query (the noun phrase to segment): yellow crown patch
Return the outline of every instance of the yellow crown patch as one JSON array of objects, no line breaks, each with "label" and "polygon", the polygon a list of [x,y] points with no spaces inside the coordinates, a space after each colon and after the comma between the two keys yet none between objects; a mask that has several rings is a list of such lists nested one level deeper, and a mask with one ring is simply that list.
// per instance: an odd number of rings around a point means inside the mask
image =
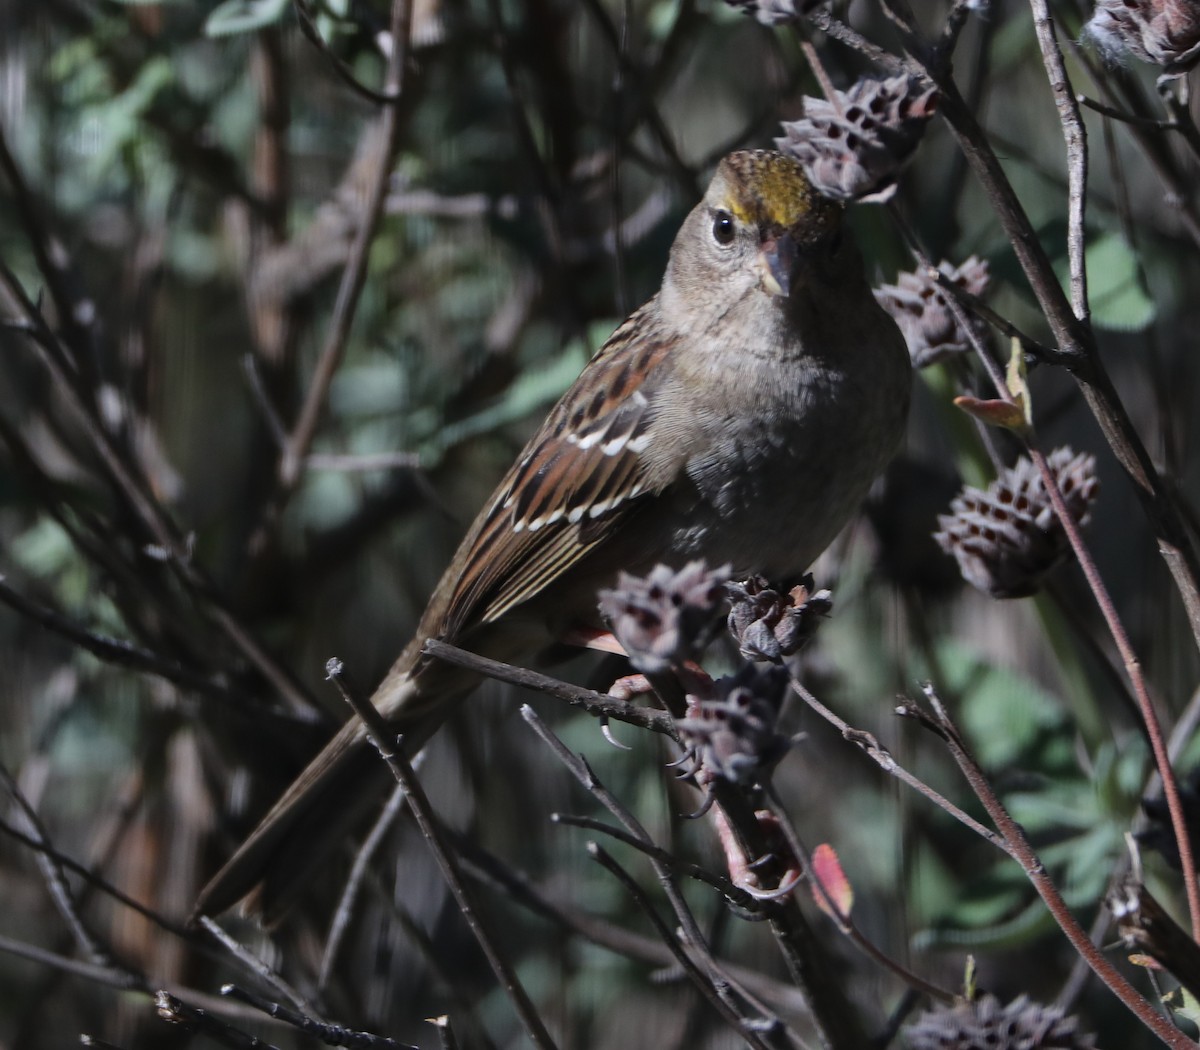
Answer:
[{"label": "yellow crown patch", "polygon": [[790,230],[802,224],[822,228],[835,221],[841,210],[840,206],[820,194],[811,186],[799,162],[780,153],[763,150],[749,150],[731,153],[721,163],[719,172],[725,176],[729,209],[741,222],[762,226],[774,226]]}]

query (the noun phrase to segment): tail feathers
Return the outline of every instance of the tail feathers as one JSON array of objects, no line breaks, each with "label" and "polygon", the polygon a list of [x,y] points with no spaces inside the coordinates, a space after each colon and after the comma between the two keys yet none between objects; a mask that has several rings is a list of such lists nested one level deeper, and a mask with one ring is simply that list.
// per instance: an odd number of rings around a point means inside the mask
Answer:
[{"label": "tail feathers", "polygon": [[[316,871],[373,806],[381,805],[390,775],[384,762],[373,750],[360,719],[354,718],[336,734],[271,808],[246,841],[202,890],[192,915],[218,915],[242,901],[242,911],[269,926],[277,923]],[[418,694],[412,681],[389,677],[372,698],[405,737],[405,750],[411,754],[422,746],[447,714],[447,697],[439,691],[436,703]]]}]

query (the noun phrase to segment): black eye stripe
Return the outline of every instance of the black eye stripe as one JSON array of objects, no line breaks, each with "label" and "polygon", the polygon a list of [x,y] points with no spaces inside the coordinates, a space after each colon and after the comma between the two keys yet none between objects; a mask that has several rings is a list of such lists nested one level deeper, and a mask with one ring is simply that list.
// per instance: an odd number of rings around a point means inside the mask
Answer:
[{"label": "black eye stripe", "polygon": [[712,232],[714,240],[721,245],[729,245],[734,239],[736,231],[733,218],[727,211],[719,210],[714,213]]}]

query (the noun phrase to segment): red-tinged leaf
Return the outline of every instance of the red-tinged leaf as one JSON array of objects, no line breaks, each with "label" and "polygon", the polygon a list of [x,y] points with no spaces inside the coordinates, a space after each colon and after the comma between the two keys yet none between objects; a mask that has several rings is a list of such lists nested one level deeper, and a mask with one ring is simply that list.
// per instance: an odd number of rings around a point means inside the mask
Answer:
[{"label": "red-tinged leaf", "polygon": [[826,900],[826,894],[840,912],[842,917],[849,915],[853,902],[853,892],[852,887],[841,866],[835,851],[829,844],[820,844],[814,851],[812,857],[812,877],[826,890],[824,895],[815,883],[811,888],[815,902],[824,912],[836,920],[838,916],[834,914]]},{"label": "red-tinged leaf", "polygon": [[954,405],[988,425],[1017,430],[1024,429],[1027,425],[1023,408],[1019,403],[997,399],[981,399],[966,395],[954,398]]}]

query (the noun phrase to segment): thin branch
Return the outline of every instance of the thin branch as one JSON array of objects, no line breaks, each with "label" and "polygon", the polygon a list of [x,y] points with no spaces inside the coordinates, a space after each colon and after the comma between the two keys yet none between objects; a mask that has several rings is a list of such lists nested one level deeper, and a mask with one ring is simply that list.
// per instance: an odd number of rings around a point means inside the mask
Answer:
[{"label": "thin branch", "polygon": [[874,65],[893,75],[910,71],[910,66],[905,61],[873,43],[846,24],[832,15],[829,8],[824,5],[817,5],[805,13],[806,19],[815,27],[830,37],[862,55]]},{"label": "thin branch", "polygon": [[213,1016],[206,1010],[189,1004],[166,990],[158,990],[154,998],[158,1016],[164,1021],[179,1025],[190,1032],[206,1035],[212,1040],[233,1050],[277,1050],[277,1048]]},{"label": "thin branch", "polygon": [[754,913],[760,906],[754,897],[725,877],[719,876],[698,865],[681,859],[655,843],[646,841],[635,835],[591,817],[558,813],[551,813],[550,820],[554,823],[593,831],[607,835],[660,862],[675,872],[704,883],[722,894],[733,904],[749,913]]},{"label": "thin branch", "polygon": [[338,290],[332,318],[306,397],[280,457],[276,504],[281,505],[300,480],[303,464],[314,440],[332,380],[341,362],[366,276],[370,248],[375,236],[387,191],[392,163],[398,146],[401,126],[400,98],[403,94],[408,65],[412,15],[412,0],[393,0],[391,26],[393,44],[388,61],[384,90],[389,99],[382,118],[385,145],[380,154],[378,165],[368,189],[362,217]]},{"label": "thin branch", "polygon": [[952,1004],[955,999],[954,994],[926,980],[887,955],[859,931],[848,913],[844,911],[817,874],[809,852],[800,837],[773,785],[767,784],[767,793],[774,805],[773,812],[793,854],[801,861],[812,885],[841,932],[864,954],[886,971],[891,973],[912,989],[946,1005]]},{"label": "thin branch", "polygon": [[402,809],[406,798],[403,788],[397,784],[384,807],[358,851],[338,903],[323,950],[317,983],[318,990],[327,986],[343,937],[349,926],[359,891],[371,861]]},{"label": "thin branch", "polygon": [[1137,125],[1149,129],[1162,131],[1175,129],[1177,124],[1173,121],[1144,117],[1135,114],[1127,113],[1080,93],[1075,96],[1078,103],[1086,108],[1120,122]]},{"label": "thin branch", "polygon": [[[749,1027],[758,1023],[749,1020],[730,994],[733,985],[712,954],[689,906],[683,897],[668,865],[659,858],[656,850],[647,852],[647,856],[681,926],[684,941],[703,964],[703,969],[686,968],[692,977],[701,976],[700,988],[708,998],[716,997],[724,1006],[719,1011],[725,1019],[736,1018],[735,1029],[745,1038],[749,1038]],[[570,751],[529,706],[525,705],[521,710],[522,717],[584,788],[619,821],[633,837],[653,847],[653,839],[635,815],[616,798],[596,776],[584,758]],[[739,994],[760,1009],[761,1005],[739,988]]]},{"label": "thin branch", "polygon": [[417,469],[421,464],[419,454],[408,452],[381,452],[360,454],[330,454],[316,453],[308,455],[306,459],[306,467],[310,469],[351,473],[383,470],[404,469]]},{"label": "thin branch", "polygon": [[299,711],[310,710],[314,705],[291,674],[274,660],[245,626],[230,612],[207,576],[191,561],[186,541],[166,511],[153,495],[137,468],[127,463],[107,432],[83,398],[54,348],[59,344],[38,309],[10,269],[0,260],[0,284],[14,300],[30,325],[27,336],[74,415],[108,475],[113,488],[153,539],[154,545],[167,555],[166,560],[185,586],[196,596],[205,615],[217,625],[246,659],[258,669],[284,699]]},{"label": "thin branch", "polygon": [[1159,94],[1167,111],[1171,114],[1170,127],[1181,135],[1196,159],[1200,159],[1200,132],[1192,115],[1191,109],[1176,90],[1176,82],[1174,78],[1164,76],[1159,78],[1157,85]]},{"label": "thin branch", "polygon": [[55,611],[38,605],[10,587],[4,577],[0,575],[0,601],[33,622],[55,633],[100,659],[111,664],[155,675],[182,687],[229,701],[246,702],[246,698],[235,691],[219,676],[209,675],[121,639],[113,638],[81,627]]},{"label": "thin branch", "polygon": [[293,7],[301,30],[306,38],[324,56],[339,79],[358,95],[381,106],[394,103],[400,99],[400,92],[380,92],[362,83],[340,57],[333,53],[328,44],[321,35],[313,20],[307,4],[304,0],[293,0]]},{"label": "thin branch", "polygon": [[914,718],[923,726],[935,732],[945,743],[972,790],[983,805],[996,828],[1012,848],[1014,856],[1071,944],[1115,995],[1157,1036],[1175,1050],[1197,1046],[1171,1024],[1120,974],[1104,954],[1093,945],[1085,930],[1077,922],[1018,823],[1012,818],[997,797],[930,684],[923,691],[935,711],[932,716],[911,702],[897,708],[897,714]]},{"label": "thin branch", "polygon": [[837,729],[847,741],[857,746],[883,770],[909,786],[963,825],[998,849],[1013,856],[1010,848],[1003,838],[981,824],[930,786],[899,765],[887,749],[880,745],[873,734],[853,727],[817,699],[793,674],[790,682],[793,689],[809,707]]},{"label": "thin branch", "polygon": [[274,1019],[279,1020],[317,1039],[328,1046],[349,1048],[353,1050],[420,1050],[408,1044],[401,1044],[391,1038],[348,1028],[344,1026],[322,1022],[233,984],[224,984],[221,989],[221,994],[246,1004]]},{"label": "thin branch", "polygon": [[26,823],[28,836],[36,845],[37,862],[50,895],[80,950],[90,957],[94,964],[105,967],[124,978],[124,987],[135,988],[144,986],[144,978],[117,962],[112,952],[91,930],[81,914],[63,869],[57,858],[57,852],[51,848],[44,828],[36,812],[7,768],[0,762],[0,783],[8,793]]},{"label": "thin branch", "polygon": [[[1195,180],[1184,174],[1178,160],[1165,137],[1146,123],[1151,120],[1149,105],[1141,93],[1138,82],[1119,69],[1101,66],[1090,54],[1068,37],[1064,42],[1074,58],[1088,71],[1094,85],[1111,109],[1124,115],[1131,135],[1157,175],[1176,215],[1195,245],[1200,246],[1200,218],[1192,201]],[[1120,88],[1123,99],[1118,101],[1117,93],[1110,81]]]},{"label": "thin branch", "polygon": [[64,869],[71,872],[106,895],[145,918],[163,930],[189,941],[196,939],[194,933],[185,926],[171,921],[152,909],[140,903],[107,881],[90,868],[76,861],[52,847],[44,841],[23,832],[0,819],[0,832],[21,843],[31,849],[47,856]]},{"label": "thin branch", "polygon": [[433,814],[433,810],[408,760],[396,745],[396,736],[388,728],[381,714],[370,702],[352,694],[342,682],[340,661],[333,660],[328,663],[329,676],[353,710],[362,720],[369,738],[407,797],[415,819],[430,848],[462,916],[487,959],[498,981],[512,1002],[532,1042],[543,1050],[554,1050],[556,1045],[510,963],[497,948],[497,943],[474,903],[474,896],[463,881],[456,857]]},{"label": "thin branch", "polygon": [[69,288],[65,264],[66,252],[43,225],[31,191],[9,147],[4,128],[0,124],[0,169],[9,185],[18,218],[40,274],[45,281],[69,347],[72,352],[71,363],[74,369],[87,369],[94,359],[93,336],[86,319],[95,315],[95,304],[80,302]]},{"label": "thin branch", "polygon": [[1164,735],[1147,686],[1141,665],[1110,594],[1084,541],[1078,525],[1068,509],[1054,473],[1050,468],[1043,453],[1029,444],[1026,451],[1040,472],[1043,484],[1073,550],[1124,664],[1153,753],[1156,767],[1163,781],[1163,788],[1179,850],[1193,936],[1200,940],[1200,892],[1186,817]]},{"label": "thin branch", "polygon": [[197,922],[232,955],[242,963],[247,969],[287,998],[299,1009],[311,1015],[316,1015],[317,1011],[306,998],[270,966],[239,942],[210,917],[201,915],[197,917]]},{"label": "thin branch", "polygon": [[595,841],[587,844],[588,854],[609,872],[615,876],[649,920],[659,938],[668,948],[678,964],[724,1021],[749,1045],[762,1050],[769,1050],[768,1046],[756,1032],[748,1026],[747,1019],[735,1012],[723,996],[714,989],[711,976],[700,969],[671,930],[667,926],[635,880],[605,851]]},{"label": "thin branch", "polygon": [[1070,83],[1046,0],[1030,0],[1036,33],[1050,85],[1059,114],[1067,153],[1069,190],[1068,203],[1068,250],[1073,311],[1079,321],[1086,322],[1090,314],[1085,263],[1085,223],[1088,158],[1086,135],[1079,107]]},{"label": "thin branch", "polygon": [[[672,961],[670,953],[659,940],[630,931],[616,924],[609,918],[590,914],[548,898],[524,872],[515,870],[465,836],[454,834],[453,838],[467,873],[475,880],[508,897],[520,906],[595,945],[622,956],[657,967],[669,966]],[[721,966],[738,985],[751,990],[755,996],[773,1003],[779,1008],[799,1012],[807,1010],[807,1003],[801,991],[792,985],[773,980],[758,970],[720,959]]]},{"label": "thin branch", "polygon": [[424,654],[447,663],[473,671],[490,678],[538,691],[580,708],[593,715],[610,718],[647,729],[677,740],[677,732],[673,719],[665,712],[634,704],[581,687],[523,668],[482,657],[440,640],[429,638],[421,649]]}]

